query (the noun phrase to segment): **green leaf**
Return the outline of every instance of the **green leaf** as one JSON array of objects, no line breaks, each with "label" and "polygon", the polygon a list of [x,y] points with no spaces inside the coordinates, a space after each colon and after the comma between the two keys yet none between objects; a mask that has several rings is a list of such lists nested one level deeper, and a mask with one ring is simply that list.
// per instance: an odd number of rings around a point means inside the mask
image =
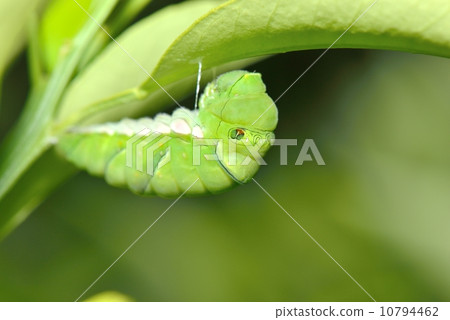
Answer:
[{"label": "green leaf", "polygon": [[108,19],[106,23],[111,29],[113,34],[114,34],[126,27],[129,23],[131,21],[140,13],[143,8],[149,4],[153,0],[130,0],[126,1],[120,1],[117,7]]},{"label": "green leaf", "polygon": [[102,27],[109,32],[109,36],[104,30],[100,29],[98,30],[97,34],[91,43],[80,63],[80,69],[84,69],[97,55],[98,53],[102,51],[107,44],[111,42],[110,34],[114,38],[123,31],[126,27],[151,0],[131,0],[127,1],[119,1],[116,7]]},{"label": "green leaf", "polygon": [[[43,15],[39,31],[39,41],[42,52],[42,57],[47,71],[52,71],[57,63],[66,53],[64,53],[70,46],[73,39],[90,17],[73,1],[68,1],[52,0],[49,4]],[[92,0],[77,0],[80,6],[89,11]]]},{"label": "green leaf", "polygon": [[18,54],[26,43],[27,35],[27,25],[30,15],[36,14],[38,10],[47,0],[2,0],[0,3],[0,39],[2,40],[2,44],[0,52],[0,84],[1,82],[2,76],[11,60]]},{"label": "green leaf", "polygon": [[[91,65],[73,81],[64,98],[57,120],[62,121],[84,108],[95,103],[112,99],[121,104],[131,101],[140,100],[139,93],[136,89],[148,79],[148,74],[153,70],[161,56],[173,41],[201,15],[218,5],[219,1],[198,1],[194,2],[186,2],[176,5],[169,6],[142,20],[132,26],[116,40],[127,52],[126,54],[116,43],[111,43]],[[136,60],[142,67],[138,66]]]},{"label": "green leaf", "polygon": [[[295,50],[327,48],[341,36],[344,32],[374,1],[365,0],[357,3],[350,1],[279,1],[233,0],[212,10],[183,32],[162,56],[151,75],[173,96],[180,97],[191,87],[188,78],[196,74],[198,61],[202,61],[205,70],[245,58]],[[371,7],[333,47],[368,48],[400,50],[450,56],[449,12],[450,4],[444,0],[433,0],[417,6],[405,0],[390,2],[380,0]],[[78,113],[69,123],[74,123],[88,114],[102,110],[109,110],[120,105],[127,107],[127,111],[113,111],[107,115],[97,118],[94,122],[133,115],[158,104],[170,103],[157,84],[135,65],[118,48],[110,47],[85,75],[77,79],[66,98],[59,120],[64,122],[69,114]],[[161,55],[163,50],[179,31],[199,15],[199,9],[205,11],[214,5],[188,2],[167,8],[131,28],[119,41],[140,64],[149,72],[155,67],[155,58]],[[169,26],[174,22],[180,23],[179,28]],[[146,34],[154,34],[159,41],[152,43],[155,39]],[[108,70],[109,77],[104,77],[103,70]],[[145,37],[145,45],[139,43]],[[155,54],[149,54],[150,48]],[[121,78],[120,82],[116,81],[117,77]]]},{"label": "green leaf", "polygon": [[[89,18],[89,17],[80,7],[80,6],[90,13],[95,11],[96,6],[102,5],[100,0],[88,0],[68,1],[52,0],[44,13],[39,30],[39,41],[43,59],[47,71],[53,70],[57,62],[66,54],[72,43],[73,39],[78,33]],[[128,24],[151,0],[132,0],[130,1],[120,1],[103,26],[110,34],[114,36]],[[92,40],[89,47],[83,57],[81,65],[86,65],[111,39],[103,30],[99,28],[96,35]]]},{"label": "green leaf", "polygon": [[[375,1],[371,0],[356,1],[350,0],[295,1],[287,0],[272,1],[250,0],[234,0],[209,13],[186,31],[170,48],[159,63],[153,75],[164,85],[178,79],[196,72],[196,65],[192,62],[201,59],[205,68],[248,57],[298,50],[327,48]],[[367,11],[333,47],[338,48],[366,48],[396,50],[450,57],[450,2],[446,0],[432,0],[422,1],[398,0],[392,1],[380,0]],[[155,86],[150,80],[145,88]]]}]

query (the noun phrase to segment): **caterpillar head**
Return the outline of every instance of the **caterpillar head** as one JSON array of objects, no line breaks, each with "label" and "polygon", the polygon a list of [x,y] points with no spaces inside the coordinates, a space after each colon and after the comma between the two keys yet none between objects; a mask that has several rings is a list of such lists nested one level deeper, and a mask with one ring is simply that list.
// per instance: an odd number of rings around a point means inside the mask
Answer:
[{"label": "caterpillar head", "polygon": [[266,94],[266,87],[259,73],[252,73],[240,70],[236,70],[224,74],[220,76],[214,81],[208,84],[202,96],[200,105],[203,110],[228,123],[247,128],[253,128],[265,131],[273,131],[276,127],[278,120],[278,113],[274,101]]},{"label": "caterpillar head", "polygon": [[222,138],[223,142],[218,145],[217,149],[222,167],[239,183],[244,183],[251,179],[258,169],[262,158],[270,147],[270,143],[274,136],[273,131],[276,127],[278,119],[278,113],[274,101],[266,94],[266,88],[261,78],[261,74],[238,70],[223,74],[207,86],[200,102],[200,111],[199,116],[207,129],[209,137]]}]

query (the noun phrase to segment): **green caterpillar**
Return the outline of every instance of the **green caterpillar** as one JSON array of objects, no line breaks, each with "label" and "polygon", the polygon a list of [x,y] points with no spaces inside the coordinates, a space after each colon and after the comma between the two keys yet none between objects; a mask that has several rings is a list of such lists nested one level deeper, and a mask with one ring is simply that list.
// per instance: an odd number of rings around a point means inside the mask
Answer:
[{"label": "green caterpillar", "polygon": [[262,157],[270,147],[278,119],[277,109],[273,101],[266,93],[266,89],[259,73],[253,73],[238,70],[226,73],[207,85],[199,103],[199,110],[189,110],[185,108],[178,108],[171,116],[167,114],[159,114],[154,118],[124,119],[120,122],[72,128],[61,136],[56,146],[59,152],[78,167],[86,170],[92,175],[103,176],[110,185],[128,188],[139,195],[156,195],[164,197],[175,197],[184,193],[189,196],[220,193],[238,184],[247,183],[258,170],[260,162],[253,151],[257,150]]}]

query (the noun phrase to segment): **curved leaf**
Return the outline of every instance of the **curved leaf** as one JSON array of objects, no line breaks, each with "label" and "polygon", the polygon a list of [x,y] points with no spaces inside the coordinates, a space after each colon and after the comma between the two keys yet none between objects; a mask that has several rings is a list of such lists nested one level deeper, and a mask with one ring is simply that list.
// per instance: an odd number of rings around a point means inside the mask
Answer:
[{"label": "curved leaf", "polygon": [[[107,30],[109,34],[115,38],[133,21],[143,8],[153,0],[129,0],[127,1],[119,1],[116,7],[103,25],[103,28]],[[80,70],[83,70],[111,41],[111,38],[101,29],[99,29],[89,48],[87,50],[83,58],[80,62]]]},{"label": "curved leaf", "polygon": [[[172,82],[174,77],[178,78],[196,73],[196,66],[193,61],[201,60],[206,68],[232,61],[253,56],[298,50],[328,48],[375,0],[354,1],[350,0],[293,1],[289,0],[267,1],[255,0],[233,0],[214,10],[190,28],[171,46],[157,66],[154,75],[162,85]],[[413,1],[407,0],[379,0],[354,24],[344,36],[337,41],[333,48],[366,48],[396,50],[450,57],[450,2],[446,0]],[[148,86],[155,85],[148,81]],[[176,76],[172,71],[177,70]]]},{"label": "curved leaf", "polygon": [[[129,56],[115,43],[111,43],[91,65],[79,76],[72,83],[65,96],[57,119],[65,119],[70,115],[96,102],[113,98],[120,93],[124,93],[125,96],[129,95],[131,100],[136,100],[138,93],[131,89],[138,87],[148,79],[148,75],[154,68],[164,52],[174,40],[200,16],[218,5],[219,1],[199,1],[195,2],[186,2],[176,5],[169,6],[130,27],[124,34],[117,38],[118,43],[128,52]],[[141,64],[142,68],[135,63]]]},{"label": "curved leaf", "polygon": [[[162,86],[175,96],[174,90],[186,92],[180,85],[180,80],[186,87],[187,79],[197,73],[197,62],[201,60],[205,70],[245,58],[296,50],[322,48],[327,48],[338,39],[333,47],[368,48],[400,50],[446,56],[450,56],[450,23],[449,14],[450,4],[445,0],[433,0],[417,5],[407,0],[391,1],[380,0],[371,7],[373,0],[355,1],[290,1],[232,0],[212,10],[201,18],[176,39],[162,57],[152,74]],[[137,109],[147,108],[150,103],[166,98],[157,84],[151,79],[122,52],[117,48],[110,47],[88,72],[76,81],[67,96],[59,120],[64,120],[71,112],[91,112],[111,109],[119,105],[126,106],[128,110],[120,112],[121,116],[134,114]],[[166,25],[183,20],[186,26],[199,11],[214,7],[214,3],[201,8],[203,2],[187,2],[182,4],[170,7],[140,23],[119,39],[134,58],[141,63],[149,73],[155,66],[155,58],[162,54],[161,49],[165,48],[180,30]],[[147,54],[152,45],[136,44],[149,30],[166,35],[159,38],[152,55]],[[95,121],[113,119],[110,114]],[[352,26],[344,36],[340,37],[351,24]],[[105,68],[110,76],[104,77]],[[147,38],[145,42],[151,42],[153,38]],[[117,83],[116,78],[121,76],[121,81]],[[142,104],[137,101],[147,99]],[[359,20],[352,25],[359,16]]]},{"label": "curved leaf", "polygon": [[[48,71],[53,70],[56,64],[60,59],[65,47],[69,46],[71,41],[79,31],[89,18],[89,16],[79,8],[75,2],[71,1],[64,1],[54,0],[50,2],[45,11],[42,18],[39,30],[39,41],[43,63]],[[78,3],[85,8],[89,8],[92,0],[78,0]]]}]

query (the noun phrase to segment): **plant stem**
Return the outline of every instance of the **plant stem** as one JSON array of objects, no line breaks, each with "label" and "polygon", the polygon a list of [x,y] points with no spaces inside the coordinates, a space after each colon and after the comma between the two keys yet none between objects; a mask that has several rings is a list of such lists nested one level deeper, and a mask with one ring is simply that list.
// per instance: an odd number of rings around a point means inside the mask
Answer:
[{"label": "plant stem", "polygon": [[[0,164],[0,199],[4,196],[21,175],[35,160],[40,155],[50,146],[50,131],[54,113],[70,80],[71,80],[82,57],[91,40],[95,35],[98,29],[97,24],[90,19],[76,37],[73,41],[72,48],[66,57],[58,64],[44,88],[34,88],[27,102],[25,110],[16,126],[6,142],[1,148],[2,160]],[[109,0],[102,3],[95,15],[98,21],[102,22],[108,17],[118,0]]]}]

